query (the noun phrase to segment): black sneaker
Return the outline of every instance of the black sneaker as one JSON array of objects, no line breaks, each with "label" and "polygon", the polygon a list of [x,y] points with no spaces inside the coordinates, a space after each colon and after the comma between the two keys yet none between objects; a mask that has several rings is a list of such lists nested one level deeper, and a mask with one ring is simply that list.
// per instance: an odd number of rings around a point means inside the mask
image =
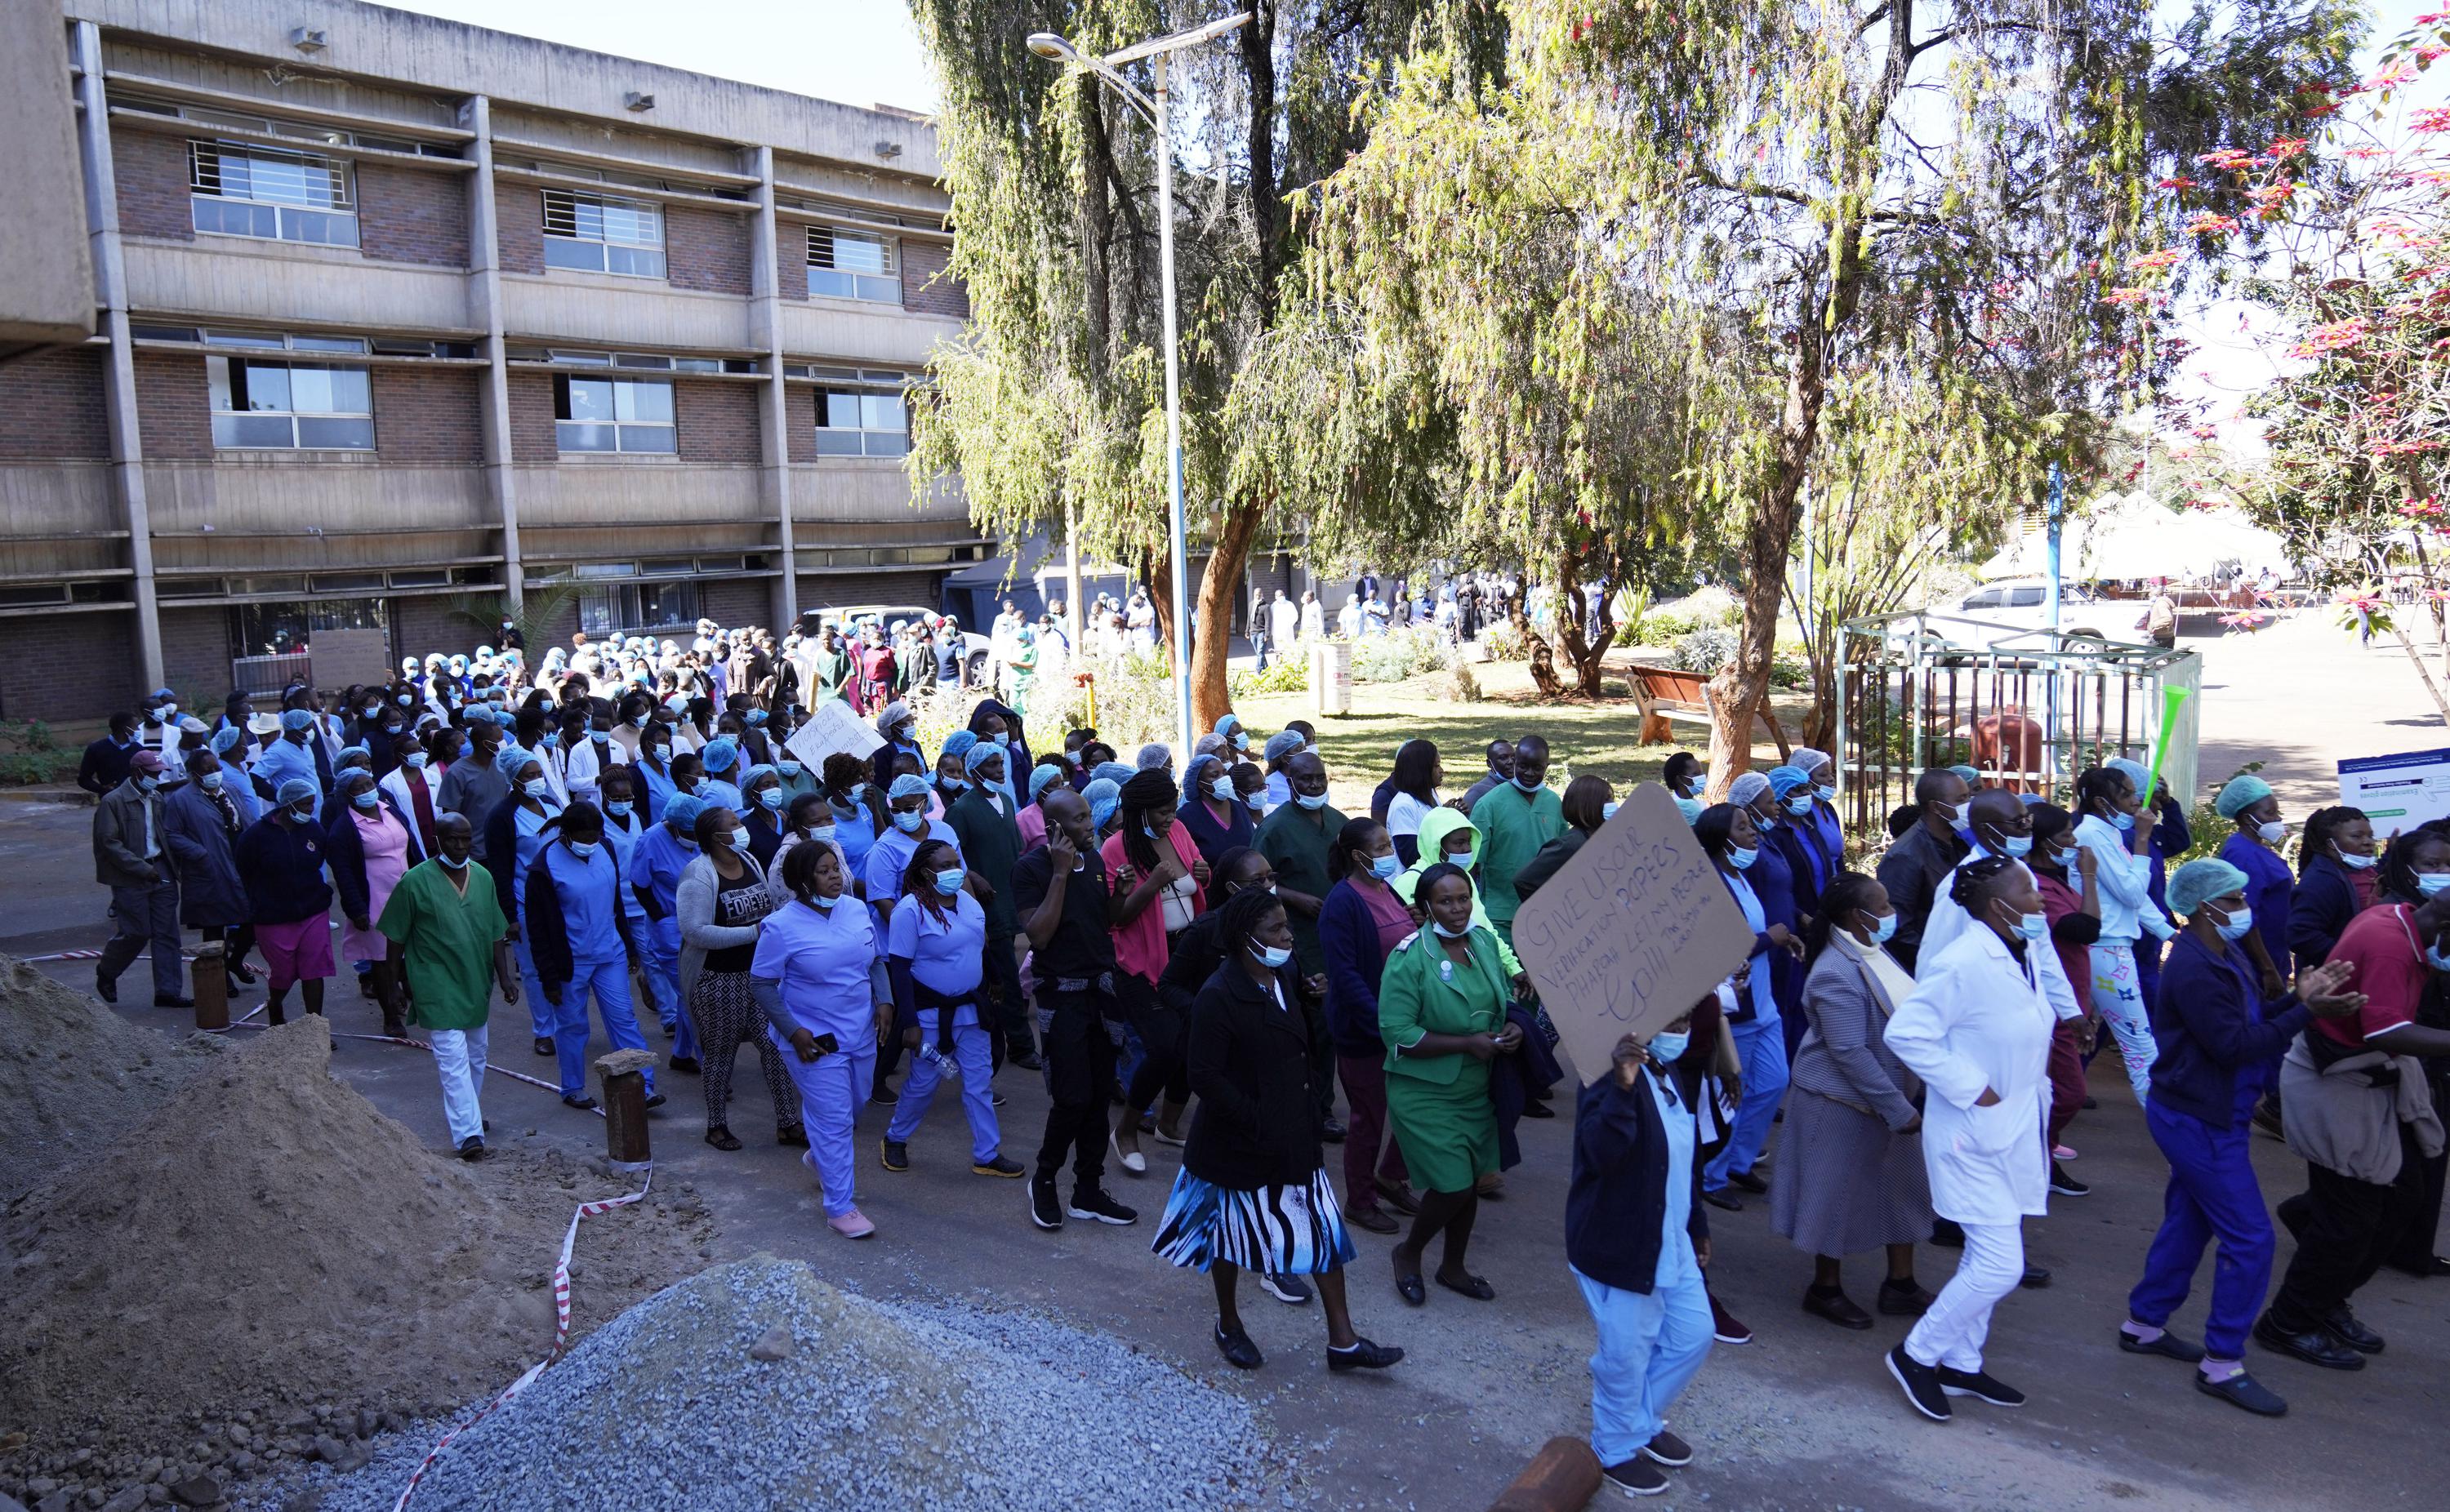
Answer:
[{"label": "black sneaker", "polygon": [[2047,1267],[2028,1263],[2018,1284],[2022,1289],[2047,1289],[2052,1282],[2052,1271]]},{"label": "black sneaker", "polygon": [[1240,1369],[1249,1370],[1258,1368],[1263,1363],[1262,1353],[1246,1332],[1237,1328],[1230,1331],[1218,1324],[1213,1330],[1214,1341],[1227,1363]]},{"label": "black sneaker", "polygon": [[885,1138],[880,1140],[880,1161],[884,1170],[890,1173],[904,1173],[909,1171],[909,1166],[905,1142]]},{"label": "black sneaker", "polygon": [[1357,1369],[1384,1369],[1401,1362],[1405,1357],[1405,1352],[1401,1347],[1382,1346],[1356,1335],[1355,1344],[1348,1349],[1338,1349],[1331,1346],[1328,1352],[1328,1363],[1331,1372],[1343,1373]]},{"label": "black sneaker", "polygon": [[1034,1225],[1043,1231],[1060,1231],[1065,1224],[1064,1211],[1059,1197],[1056,1182],[1052,1175],[1040,1173],[1032,1180],[1029,1192],[1029,1214]]},{"label": "black sneaker", "polygon": [[553,1057],[557,1054],[554,1042],[550,1037],[535,1037],[532,1043],[533,1052],[539,1057]]},{"label": "black sneaker", "polygon": [[2026,1404],[2026,1395],[1982,1371],[1963,1372],[1942,1366],[1935,1368],[1943,1393],[1952,1396],[1970,1396],[1996,1406],[2018,1407]]},{"label": "black sneaker", "polygon": [[1029,1050],[1019,1050],[1009,1055],[1004,1064],[1025,1071],[1040,1071],[1043,1067],[1043,1063],[1038,1054]]},{"label": "black sneaker", "polygon": [[665,1105],[668,1100],[667,1095],[657,1092],[650,1094],[644,1100],[643,1107],[649,1111]]},{"label": "black sneaker", "polygon": [[701,1062],[697,1057],[675,1055],[667,1055],[667,1067],[673,1072],[693,1075],[700,1074],[702,1070]]},{"label": "black sneaker", "polygon": [[2299,1333],[2290,1333],[2276,1323],[2268,1309],[2257,1321],[2252,1329],[2253,1340],[2268,1348],[2291,1355],[2315,1366],[2337,1370],[2359,1370],[2364,1367],[2364,1356],[2340,1341],[2332,1332],[2321,1326]]},{"label": "black sneaker", "polygon": [[1006,1156],[1000,1153],[983,1162],[974,1161],[971,1168],[973,1174],[1006,1179],[1016,1179],[1027,1174],[1026,1168]]},{"label": "black sneaker", "polygon": [[460,1142],[457,1148],[457,1153],[464,1161],[475,1162],[489,1158],[491,1153],[479,1135],[472,1135]]},{"label": "black sneaker", "polygon": [[596,1099],[590,1095],[564,1095],[562,1100],[565,1105],[575,1110],[584,1111],[595,1109],[598,1105]]},{"label": "black sneaker", "polygon": [[1285,1305],[1307,1305],[1312,1298],[1312,1289],[1300,1276],[1292,1274],[1277,1275],[1262,1272],[1260,1278],[1261,1287],[1270,1295]]},{"label": "black sneaker", "polygon": [[1643,1449],[1643,1456],[1660,1464],[1673,1468],[1682,1467],[1691,1464],[1694,1453],[1690,1444],[1670,1431],[1662,1428]]},{"label": "black sneaker", "polygon": [[1662,1494],[1669,1486],[1668,1479],[1662,1471],[1637,1453],[1626,1461],[1603,1468],[1603,1480],[1628,1497],[1648,1497]]},{"label": "black sneaker", "polygon": [[1341,1144],[1348,1138],[1347,1127],[1338,1119],[1330,1115],[1321,1125],[1320,1135],[1323,1142],[1332,1144]]},{"label": "black sneaker", "polygon": [[1070,1217],[1090,1219],[1112,1226],[1127,1226],[1136,1224],[1138,1215],[1136,1210],[1117,1202],[1100,1189],[1091,1188],[1084,1191],[1076,1187],[1072,1200],[1066,1211]]},{"label": "black sneaker", "polygon": [[157,993],[154,999],[154,1005],[158,1008],[192,1008],[195,1000],[190,997],[180,994],[165,994]]},{"label": "black sneaker", "polygon": [[2047,1189],[2052,1193],[2070,1196],[2081,1196],[2090,1194],[2091,1189],[2089,1185],[2068,1173],[2060,1162],[2053,1160],[2051,1164],[2051,1173]]},{"label": "black sneaker", "polygon": [[1704,1188],[1701,1194],[1703,1201],[1713,1207],[1727,1212],[1742,1212],[1744,1207],[1742,1199],[1728,1189],[1723,1187],[1716,1189]]},{"label": "black sneaker", "polygon": [[2195,1374],[2195,1386],[2202,1392],[2226,1401],[2251,1413],[2268,1417],[2285,1416],[2287,1410],[2286,1402],[2242,1371],[2216,1384],[2198,1370]]},{"label": "black sneaker", "polygon": [[1940,1383],[1940,1372],[1936,1367],[1924,1366],[1914,1360],[1900,1343],[1885,1355],[1886,1368],[1901,1387],[1913,1408],[1928,1419],[1942,1423],[1950,1422],[1954,1414]]},{"label": "black sneaker", "polygon": [[1756,1173],[1749,1172],[1729,1172],[1728,1184],[1743,1192],[1757,1195],[1765,1194],[1769,1189],[1768,1182]]},{"label": "black sneaker", "polygon": [[2139,1339],[2122,1328],[2117,1333],[2118,1347],[2124,1352],[2162,1356],[2184,1363],[2199,1363],[2206,1353],[2203,1348],[2165,1329],[2155,1338],[2148,1342]]},{"label": "black sneaker", "polygon": [[94,980],[95,995],[106,1004],[117,1005],[118,1000],[115,979],[107,978],[97,971]]}]

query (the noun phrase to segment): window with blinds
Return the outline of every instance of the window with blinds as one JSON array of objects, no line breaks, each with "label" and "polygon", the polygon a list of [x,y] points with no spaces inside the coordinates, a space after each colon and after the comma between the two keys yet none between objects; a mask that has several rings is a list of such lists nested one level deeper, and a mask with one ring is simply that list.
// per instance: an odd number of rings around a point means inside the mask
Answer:
[{"label": "window with blinds", "polygon": [[653,204],[583,192],[548,189],[543,192],[544,257],[547,266],[663,279],[666,267],[660,210]]},{"label": "window with blinds", "polygon": [[360,239],[346,165],[321,155],[224,141],[190,141],[192,223],[198,232],[330,245],[357,246]]},{"label": "window with blinds", "polygon": [[899,304],[902,297],[896,261],[896,244],[892,239],[868,233],[817,224],[808,228],[807,255],[809,293],[814,296],[852,299]]}]

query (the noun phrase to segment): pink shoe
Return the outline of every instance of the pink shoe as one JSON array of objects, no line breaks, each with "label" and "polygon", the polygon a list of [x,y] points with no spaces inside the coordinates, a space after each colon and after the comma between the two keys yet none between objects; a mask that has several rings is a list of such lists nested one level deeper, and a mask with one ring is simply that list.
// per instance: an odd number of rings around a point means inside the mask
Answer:
[{"label": "pink shoe", "polygon": [[2071,1148],[2061,1145],[2054,1145],[2051,1152],[2051,1158],[2059,1161],[2067,1161],[2078,1159],[2078,1153]]},{"label": "pink shoe", "polygon": [[826,1221],[829,1228],[844,1237],[856,1240],[870,1237],[876,1231],[874,1224],[854,1207],[840,1215],[829,1217]]}]

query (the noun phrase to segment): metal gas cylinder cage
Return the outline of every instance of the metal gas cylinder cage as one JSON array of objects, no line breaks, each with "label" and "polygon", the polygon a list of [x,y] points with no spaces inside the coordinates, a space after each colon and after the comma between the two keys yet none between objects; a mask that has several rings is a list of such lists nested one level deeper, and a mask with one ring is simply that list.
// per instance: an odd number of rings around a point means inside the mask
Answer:
[{"label": "metal gas cylinder cage", "polygon": [[2190,804],[2195,794],[2202,664],[2198,652],[2112,641],[2093,631],[2036,630],[1926,611],[1907,611],[1846,621],[1839,627],[1837,777],[1846,826],[1876,848],[1885,845],[1891,812],[1913,802],[1916,779],[1934,766],[1973,766],[1988,784],[2062,803],[2084,768],[2122,755],[2149,763],[2160,731],[2168,690],[2183,689],[2161,774],[2170,792]]}]

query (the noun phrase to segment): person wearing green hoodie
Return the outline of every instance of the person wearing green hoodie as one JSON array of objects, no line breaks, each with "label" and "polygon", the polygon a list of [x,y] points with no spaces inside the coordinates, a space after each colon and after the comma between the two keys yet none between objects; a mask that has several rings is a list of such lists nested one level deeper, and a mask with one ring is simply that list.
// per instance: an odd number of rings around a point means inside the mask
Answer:
[{"label": "person wearing green hoodie", "polygon": [[1508,940],[1495,930],[1484,902],[1487,885],[1478,869],[1484,843],[1481,833],[1467,813],[1441,806],[1425,814],[1419,833],[1419,860],[1388,884],[1407,905],[1421,910],[1415,892],[1423,871],[1441,863],[1455,865],[1471,874],[1475,882],[1471,922],[1497,935],[1500,960],[1506,976],[1519,995],[1526,991],[1526,976]]},{"label": "person wearing green hoodie", "polygon": [[1468,821],[1478,830],[1482,843],[1476,892],[1486,903],[1486,914],[1499,938],[1510,948],[1512,923],[1521,904],[1514,879],[1543,845],[1562,833],[1565,826],[1560,795],[1545,785],[1550,754],[1544,737],[1528,734],[1516,742],[1515,771],[1510,781],[1490,790],[1472,805]]}]

